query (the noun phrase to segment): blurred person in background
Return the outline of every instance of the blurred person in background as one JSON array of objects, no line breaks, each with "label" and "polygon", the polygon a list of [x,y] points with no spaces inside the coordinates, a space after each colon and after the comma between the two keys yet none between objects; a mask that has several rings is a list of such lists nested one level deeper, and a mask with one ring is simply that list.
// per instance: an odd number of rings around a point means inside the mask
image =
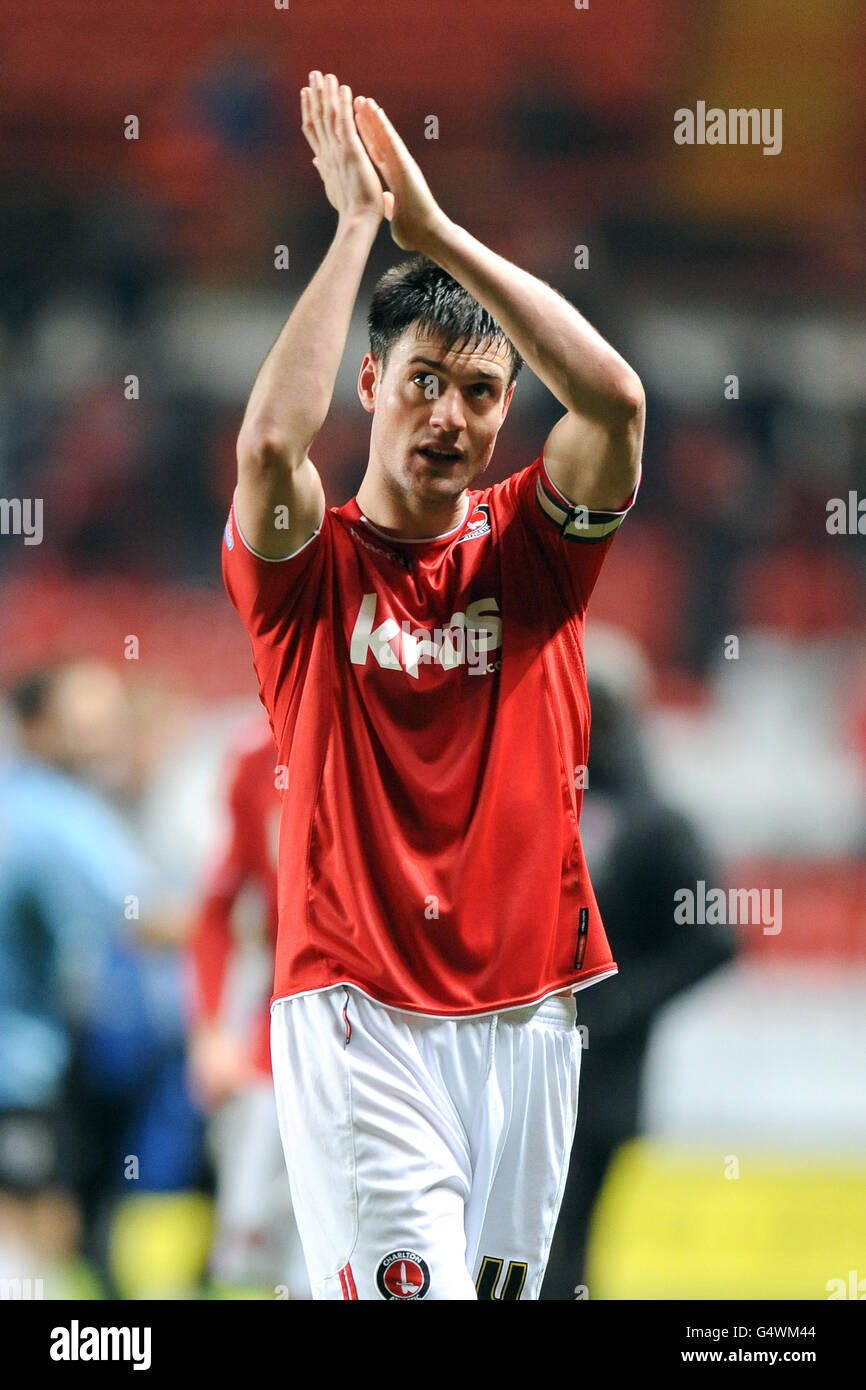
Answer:
[{"label": "blurred person in background", "polygon": [[189,1040],[189,1061],[192,1090],[211,1115],[210,1134],[217,1170],[216,1228],[209,1269],[216,1293],[228,1298],[248,1294],[273,1298],[274,1288],[282,1285],[289,1299],[309,1300],[311,1295],[286,1183],[270,1060],[269,994],[256,990],[243,1020],[231,1019],[232,967],[236,959],[237,934],[235,916],[240,900],[251,893],[260,943],[268,953],[271,980],[277,928],[277,854],[280,809],[279,778],[273,736],[266,718],[260,717],[243,728],[229,755],[226,769],[228,832],[207,878],[190,945],[194,992]]},{"label": "blurred person in background", "polygon": [[[161,1138],[171,1151],[184,1150],[187,1170],[196,1117],[170,1080],[171,1051],[183,1053],[176,946],[184,920],[109,797],[122,797],[131,735],[128,694],[121,676],[100,661],[66,661],[20,678],[8,694],[19,742],[0,771],[0,1183],[4,1254],[10,1276],[49,1273],[44,1296],[63,1296],[58,1268],[70,1262],[81,1242],[102,1276],[108,1274],[106,1196],[133,1176],[142,1188],[159,1187],[159,1140],[154,1133],[155,1096],[174,1095],[175,1123]],[[165,1164],[173,1181],[182,1163]]]},{"label": "blurred person in background", "polygon": [[716,882],[716,870],[709,850],[687,817],[667,803],[654,785],[647,766],[639,720],[650,695],[650,669],[639,646],[624,633],[603,623],[588,624],[586,638],[587,675],[592,714],[591,739],[581,826],[600,909],[615,946],[619,973],[603,991],[583,991],[579,1016],[584,1055],[577,1124],[564,1196],[541,1295],[543,1300],[574,1300],[586,1286],[586,1251],[593,1212],[609,1166],[619,1147],[638,1133],[642,1073],[652,1022],[670,1000],[734,958],[736,941],[729,925],[679,926],[674,921],[674,892],[699,881]]}]

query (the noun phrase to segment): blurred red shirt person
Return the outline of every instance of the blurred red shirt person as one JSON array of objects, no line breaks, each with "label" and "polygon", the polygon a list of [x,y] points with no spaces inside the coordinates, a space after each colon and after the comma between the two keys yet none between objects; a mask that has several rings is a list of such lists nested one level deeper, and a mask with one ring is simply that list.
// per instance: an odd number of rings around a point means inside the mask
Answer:
[{"label": "blurred red shirt person", "polygon": [[226,982],[236,943],[232,922],[234,908],[242,892],[253,887],[261,903],[263,931],[268,948],[275,948],[277,929],[277,847],[280,805],[276,769],[276,749],[267,722],[257,719],[246,726],[228,754],[226,803],[229,819],[227,836],[208,874],[190,946],[193,983],[191,1007],[193,1019],[193,1078],[205,1101],[215,1106],[254,1077],[271,1077],[268,1010],[263,1006],[251,1037],[244,1043],[234,1039],[224,1020]]}]

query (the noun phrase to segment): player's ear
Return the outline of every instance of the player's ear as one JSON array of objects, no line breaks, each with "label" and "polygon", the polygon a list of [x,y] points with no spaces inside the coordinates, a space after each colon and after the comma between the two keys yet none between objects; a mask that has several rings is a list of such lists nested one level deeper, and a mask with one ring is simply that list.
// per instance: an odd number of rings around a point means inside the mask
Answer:
[{"label": "player's ear", "polygon": [[372,352],[368,351],[363,360],[359,372],[357,386],[359,398],[365,410],[371,413],[374,411],[380,373],[378,360]]}]

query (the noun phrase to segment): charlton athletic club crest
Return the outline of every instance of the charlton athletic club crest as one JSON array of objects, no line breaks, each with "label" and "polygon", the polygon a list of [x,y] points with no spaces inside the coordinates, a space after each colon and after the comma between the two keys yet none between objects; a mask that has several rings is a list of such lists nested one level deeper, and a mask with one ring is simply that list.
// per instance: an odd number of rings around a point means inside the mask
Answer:
[{"label": "charlton athletic club crest", "polygon": [[388,1255],[380,1262],[376,1274],[376,1283],[382,1297],[387,1300],[403,1300],[424,1298],[429,1290],[430,1282],[429,1268],[419,1254],[410,1250],[399,1250]]},{"label": "charlton athletic club crest", "polygon": [[457,544],[491,533],[489,505],[485,503],[476,505],[469,519],[468,527],[462,536],[458,539]]}]

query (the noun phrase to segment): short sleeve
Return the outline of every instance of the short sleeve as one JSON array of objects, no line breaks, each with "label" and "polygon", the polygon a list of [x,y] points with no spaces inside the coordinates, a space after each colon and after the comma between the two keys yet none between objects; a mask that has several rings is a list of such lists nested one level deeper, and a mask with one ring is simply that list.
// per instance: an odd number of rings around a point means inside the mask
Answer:
[{"label": "short sleeve", "polygon": [[561,578],[562,592],[570,611],[582,611],[586,607],[616,532],[634,504],[640,483],[640,476],[633,490],[618,509],[611,511],[591,510],[565,497],[552,481],[547,471],[542,453],[531,466],[513,475],[501,485],[510,495],[509,500],[521,518],[539,553]]},{"label": "short sleeve", "polygon": [[330,516],[326,508],[318,528],[302,546],[285,559],[272,559],[258,554],[246,541],[238,525],[233,497],[223,536],[222,549],[222,571],[226,590],[253,642],[271,639],[285,640],[289,626],[300,610],[313,602],[321,575],[325,545],[323,533],[329,531]]}]

